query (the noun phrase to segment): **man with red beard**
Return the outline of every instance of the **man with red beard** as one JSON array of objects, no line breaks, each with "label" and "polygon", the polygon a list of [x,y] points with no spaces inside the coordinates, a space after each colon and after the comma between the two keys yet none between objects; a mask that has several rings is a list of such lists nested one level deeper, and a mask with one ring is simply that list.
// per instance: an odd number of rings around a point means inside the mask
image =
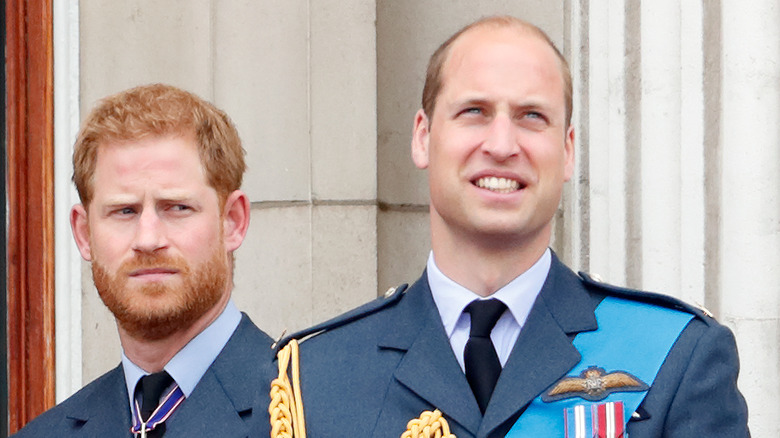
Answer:
[{"label": "man with red beard", "polygon": [[293,336],[300,340],[301,389],[307,430],[312,437],[396,437],[448,436],[447,428],[459,438],[540,437],[676,438],[681,437],[748,437],[746,405],[737,388],[738,355],[732,333],[701,311],[669,297],[610,286],[569,270],[549,248],[553,221],[566,182],[573,176],[575,138],[572,124],[572,82],[567,62],[540,28],[512,17],[488,17],[462,29],[442,44],[429,61],[421,107],[415,117],[410,151],[416,167],[427,170],[430,193],[431,255],[420,279],[356,310]]},{"label": "man with red beard", "polygon": [[249,200],[240,188],[245,167],[244,152],[236,129],[225,113],[194,95],[171,86],[156,84],[131,89],[103,99],[85,120],[75,145],[73,178],[82,202],[71,209],[71,226],[82,257],[91,262],[94,282],[103,302],[115,316],[123,351],[120,365],[29,424],[16,436],[107,437],[191,437],[217,433],[222,437],[269,436],[268,415],[261,401],[273,372],[270,365],[272,340],[235,307],[230,297],[233,284],[233,254],[245,237],[250,219]]}]

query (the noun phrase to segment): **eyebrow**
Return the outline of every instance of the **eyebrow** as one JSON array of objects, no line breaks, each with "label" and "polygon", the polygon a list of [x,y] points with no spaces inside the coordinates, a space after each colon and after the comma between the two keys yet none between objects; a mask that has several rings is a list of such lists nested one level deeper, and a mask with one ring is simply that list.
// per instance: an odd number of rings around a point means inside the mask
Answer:
[{"label": "eyebrow", "polygon": [[119,195],[109,195],[103,200],[102,204],[106,206],[113,206],[133,204],[138,204],[138,198],[134,196],[118,194]]},{"label": "eyebrow", "polygon": [[453,105],[459,107],[461,106],[476,105],[482,105],[490,103],[492,101],[488,98],[482,97],[467,97],[463,98],[452,100]]},{"label": "eyebrow", "polygon": [[[178,190],[171,190],[173,191],[163,192],[158,194],[153,197],[155,202],[195,202],[198,198],[193,194]],[[135,195],[117,194],[115,195],[109,195],[104,199],[103,204],[109,206],[128,205],[141,203],[141,200]]]},{"label": "eyebrow", "polygon": [[[513,108],[549,108],[551,104],[548,99],[546,100],[542,98],[532,96],[530,97],[524,98],[522,102],[512,101],[509,102]],[[480,95],[470,96],[466,95],[465,97],[453,99],[452,103],[457,106],[480,104],[491,104],[495,101],[493,98],[486,96],[478,96]],[[503,97],[499,99],[504,100]]]}]

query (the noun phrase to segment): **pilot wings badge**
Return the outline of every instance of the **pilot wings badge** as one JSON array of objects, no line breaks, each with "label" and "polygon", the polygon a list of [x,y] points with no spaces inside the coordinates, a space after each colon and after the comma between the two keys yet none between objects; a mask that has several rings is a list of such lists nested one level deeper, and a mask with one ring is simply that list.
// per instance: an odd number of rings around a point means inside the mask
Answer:
[{"label": "pilot wings badge", "polygon": [[577,377],[566,377],[560,380],[541,396],[543,402],[552,402],[577,397],[590,401],[599,401],[604,399],[613,392],[637,392],[649,390],[649,386],[638,378],[629,373],[621,371],[615,371],[608,373],[602,368],[593,366],[586,369]]}]

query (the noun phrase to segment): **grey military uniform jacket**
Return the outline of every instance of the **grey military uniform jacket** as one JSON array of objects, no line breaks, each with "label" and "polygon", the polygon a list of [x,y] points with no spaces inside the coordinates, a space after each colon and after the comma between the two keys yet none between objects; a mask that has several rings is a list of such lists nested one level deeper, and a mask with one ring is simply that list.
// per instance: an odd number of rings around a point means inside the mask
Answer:
[{"label": "grey military uniform jacket", "polygon": [[[276,375],[272,363],[271,339],[254,325],[244,313],[236,330],[215,360],[205,373],[191,394],[167,421],[165,437],[170,438],[180,437],[217,436],[221,438],[269,437],[270,431],[266,401],[270,380]],[[37,417],[13,437],[18,438],[47,437],[89,437],[100,438],[131,437],[130,429],[131,423],[127,392],[123,371],[120,365],[97,379],[60,404]]]},{"label": "grey military uniform jacket", "polygon": [[656,306],[675,307],[695,315],[674,344],[643,402],[627,426],[631,438],[672,437],[718,437],[739,438],[748,436],[746,403],[737,388],[738,359],[734,338],[730,331],[699,311],[669,297],[611,287],[573,273],[554,256],[550,272],[506,363],[484,416],[480,412],[463,372],[456,361],[431,295],[425,274],[408,289],[403,288],[388,298],[382,298],[332,320],[292,336],[298,338],[312,336],[300,344],[302,390],[308,437],[319,438],[343,436],[397,438],[406,430],[407,422],[427,410],[440,409],[457,438],[503,437],[533,399],[567,375],[581,358],[571,341],[578,333],[597,329],[593,310],[606,295],[614,295]]}]

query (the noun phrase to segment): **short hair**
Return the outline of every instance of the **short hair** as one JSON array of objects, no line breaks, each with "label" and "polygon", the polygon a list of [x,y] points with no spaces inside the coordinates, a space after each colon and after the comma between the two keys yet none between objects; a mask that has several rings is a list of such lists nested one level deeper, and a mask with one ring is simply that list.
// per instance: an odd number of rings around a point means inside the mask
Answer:
[{"label": "short hair", "polygon": [[216,190],[221,204],[229,194],[240,188],[246,167],[244,159],[245,152],[236,128],[226,113],[194,94],[172,86],[163,84],[150,84],[129,89],[102,99],[87,116],[83,123],[74,146],[72,179],[76,186],[82,204],[87,207],[92,199],[94,192],[93,182],[99,148],[109,143],[119,143],[172,135],[193,136],[196,142],[200,161],[205,171],[208,184]]},{"label": "short hair", "polygon": [[483,18],[464,27],[454,34],[438,47],[431,57],[427,69],[425,83],[422,96],[422,107],[430,122],[434,112],[437,99],[442,87],[444,65],[448,59],[452,46],[462,35],[475,28],[490,27],[496,28],[511,27],[526,31],[546,42],[554,51],[560,63],[560,69],[563,81],[566,115],[566,126],[570,125],[572,113],[572,81],[570,69],[567,61],[546,33],[536,26],[523,20],[510,16],[492,16]]}]

